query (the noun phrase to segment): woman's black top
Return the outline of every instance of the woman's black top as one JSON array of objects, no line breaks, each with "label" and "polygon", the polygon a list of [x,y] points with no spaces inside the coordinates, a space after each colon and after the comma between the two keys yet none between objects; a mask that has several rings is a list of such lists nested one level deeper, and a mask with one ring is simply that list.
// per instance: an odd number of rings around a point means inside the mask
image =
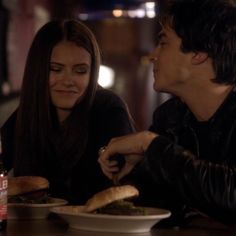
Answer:
[{"label": "woman's black top", "polygon": [[[84,152],[81,157],[73,166],[69,171],[65,171],[73,160],[68,156],[68,160],[59,161],[59,156],[50,150],[51,155],[47,155],[44,165],[41,172],[27,171],[21,171],[20,175],[40,175],[46,177],[50,183],[49,193],[52,197],[63,198],[68,200],[70,204],[84,204],[92,195],[101,190],[108,187],[113,183],[102,173],[100,166],[97,161],[98,157],[98,150],[103,146],[107,145],[111,138],[127,134],[133,132],[133,126],[125,103],[116,94],[109,90],[98,89],[90,113],[88,123],[88,127],[87,144]],[[17,110],[7,121],[1,129],[3,149],[3,161],[8,170],[13,169],[14,153],[14,137]]]}]

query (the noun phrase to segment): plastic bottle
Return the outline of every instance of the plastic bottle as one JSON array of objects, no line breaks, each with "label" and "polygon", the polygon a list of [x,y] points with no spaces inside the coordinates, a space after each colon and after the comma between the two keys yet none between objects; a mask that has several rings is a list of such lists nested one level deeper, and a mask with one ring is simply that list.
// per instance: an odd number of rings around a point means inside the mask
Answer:
[{"label": "plastic bottle", "polygon": [[7,197],[8,181],[7,172],[3,165],[1,156],[2,152],[1,137],[0,135],[0,231],[2,231],[6,229],[7,225]]}]

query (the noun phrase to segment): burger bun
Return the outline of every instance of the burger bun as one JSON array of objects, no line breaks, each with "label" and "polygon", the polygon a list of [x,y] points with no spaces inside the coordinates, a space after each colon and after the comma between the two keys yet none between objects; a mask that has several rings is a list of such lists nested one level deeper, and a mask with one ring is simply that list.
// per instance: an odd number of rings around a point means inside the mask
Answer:
[{"label": "burger bun", "polygon": [[9,177],[8,180],[8,196],[13,196],[25,194],[41,190],[47,189],[49,188],[49,184],[48,180],[42,177],[38,176],[19,176],[17,177]]},{"label": "burger bun", "polygon": [[139,192],[134,186],[130,185],[125,185],[121,186],[117,186],[106,189],[96,194],[91,198],[87,201],[84,207],[83,212],[92,212],[107,205],[119,200],[123,200],[128,198],[137,197],[139,194]]}]

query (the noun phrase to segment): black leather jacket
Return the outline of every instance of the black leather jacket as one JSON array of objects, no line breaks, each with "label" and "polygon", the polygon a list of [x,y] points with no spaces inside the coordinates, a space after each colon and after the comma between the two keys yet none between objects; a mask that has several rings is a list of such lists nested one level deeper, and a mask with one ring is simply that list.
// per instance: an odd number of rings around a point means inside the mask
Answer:
[{"label": "black leather jacket", "polygon": [[196,209],[210,216],[229,224],[236,224],[236,92],[232,92],[209,121],[205,122],[198,122],[185,104],[177,98],[172,98],[162,105],[154,112],[153,123],[149,130],[162,135],[153,140],[146,152],[146,157],[143,165],[151,175],[153,183],[152,190],[146,188],[147,182],[143,174],[137,182],[142,183],[141,190],[141,198],[142,196],[142,188],[145,188],[149,193],[143,204],[150,205],[154,202],[159,206],[171,209],[172,213],[176,211],[188,208]]}]

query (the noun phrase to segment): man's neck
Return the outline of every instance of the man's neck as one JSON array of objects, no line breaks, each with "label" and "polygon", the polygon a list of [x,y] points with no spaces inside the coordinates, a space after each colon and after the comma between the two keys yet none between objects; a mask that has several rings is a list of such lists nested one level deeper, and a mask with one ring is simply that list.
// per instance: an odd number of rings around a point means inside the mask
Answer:
[{"label": "man's neck", "polygon": [[196,88],[192,91],[187,92],[181,96],[180,96],[182,99],[187,105],[194,115],[198,121],[206,121],[210,119],[215,113],[224,101],[230,92],[232,91],[233,87],[232,85],[225,85],[213,83],[210,87],[202,87]]}]

